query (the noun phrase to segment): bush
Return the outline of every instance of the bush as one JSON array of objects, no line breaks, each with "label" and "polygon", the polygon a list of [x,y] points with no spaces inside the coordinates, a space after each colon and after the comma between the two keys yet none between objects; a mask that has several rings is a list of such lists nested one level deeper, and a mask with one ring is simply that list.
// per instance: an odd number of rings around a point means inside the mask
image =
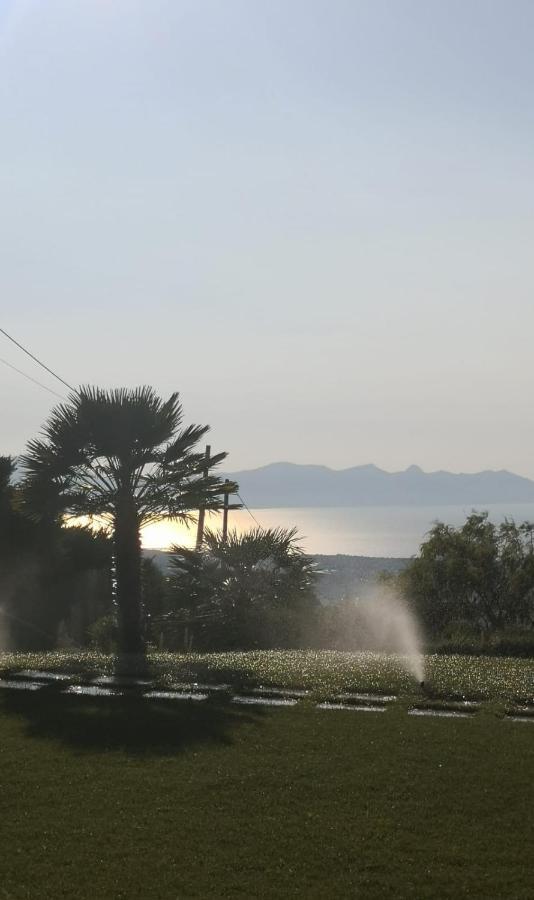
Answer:
[{"label": "bush", "polygon": [[442,654],[451,654],[534,658],[534,632],[530,630],[506,630],[489,634],[476,634],[466,629],[465,631],[459,630],[449,636],[437,641],[431,646],[427,648],[428,652],[434,652]]},{"label": "bush", "polygon": [[117,648],[117,622],[114,614],[109,614],[99,618],[87,628],[87,635],[92,648],[104,653],[115,653]]},{"label": "bush", "polygon": [[398,577],[399,585],[407,600],[412,603],[426,633],[439,642],[443,634],[451,633],[452,629],[468,627],[473,635],[485,634],[489,643],[497,636],[512,631],[526,635],[534,625],[534,524],[526,522],[518,526],[510,519],[497,526],[490,522],[487,513],[472,513],[460,529],[437,522],[421,547],[419,556],[412,560]]},{"label": "bush", "polygon": [[315,569],[313,560],[299,547],[295,530],[257,528],[243,534],[233,531],[225,538],[219,533],[206,531],[202,548],[196,550],[180,547],[173,548],[168,595],[174,608],[156,621],[156,631],[161,631],[166,646],[174,647],[183,646],[193,634],[195,649],[209,650],[262,649],[299,647],[309,643],[309,631],[319,606],[315,593]]}]

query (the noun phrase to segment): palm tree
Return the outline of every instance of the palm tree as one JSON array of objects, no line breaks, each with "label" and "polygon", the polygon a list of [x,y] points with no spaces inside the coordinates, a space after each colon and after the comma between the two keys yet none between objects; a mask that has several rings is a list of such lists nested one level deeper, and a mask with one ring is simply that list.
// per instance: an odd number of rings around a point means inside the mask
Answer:
[{"label": "palm tree", "polygon": [[30,441],[22,463],[26,471],[25,490],[28,506],[41,517],[80,516],[103,517],[113,531],[120,652],[127,655],[143,655],[145,650],[142,626],[140,529],[144,525],[165,518],[188,521],[192,510],[202,506],[208,509],[218,508],[221,480],[207,471],[225,459],[225,452],[212,457],[207,464],[204,454],[194,450],[209,426],[190,425],[182,429],[182,408],[177,392],[164,401],[151,388],[145,386],[134,389],[119,388],[112,390],[83,387],[54,409],[44,427],[42,438]]},{"label": "palm tree", "polygon": [[303,628],[312,621],[318,604],[314,589],[316,578],[314,562],[299,545],[296,529],[258,527],[244,533],[231,530],[226,538],[219,532],[207,530],[201,547],[196,549],[175,546],[171,548],[170,567],[170,599],[177,608],[177,614],[162,617],[162,624],[170,623],[172,632],[174,623],[186,623],[197,627],[197,638],[204,639],[211,649],[247,649],[262,647],[298,646]]}]

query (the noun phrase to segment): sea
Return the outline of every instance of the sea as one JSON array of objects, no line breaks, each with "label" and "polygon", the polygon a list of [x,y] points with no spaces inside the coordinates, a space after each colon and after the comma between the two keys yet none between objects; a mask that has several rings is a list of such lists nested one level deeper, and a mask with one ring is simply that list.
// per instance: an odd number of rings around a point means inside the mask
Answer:
[{"label": "sea", "polygon": [[[470,506],[390,506],[275,508],[231,510],[229,518],[229,528],[242,532],[259,525],[265,528],[296,528],[300,545],[310,554],[345,554],[358,556],[407,558],[415,555],[434,523],[438,521],[458,527],[474,509]],[[166,549],[172,544],[193,546],[196,534],[196,526],[193,522],[189,528],[182,525],[160,522],[145,529],[143,533],[143,547]],[[497,524],[511,518],[518,523],[526,521],[534,522],[534,503],[512,504],[490,504],[476,508],[476,512],[487,511],[491,520]],[[220,515],[212,514],[206,517],[206,527],[216,530],[221,527]]]}]

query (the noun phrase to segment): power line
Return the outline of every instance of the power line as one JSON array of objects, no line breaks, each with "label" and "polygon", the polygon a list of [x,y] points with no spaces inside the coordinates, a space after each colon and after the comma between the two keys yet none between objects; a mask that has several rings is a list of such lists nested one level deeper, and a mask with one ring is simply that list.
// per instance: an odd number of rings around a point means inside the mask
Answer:
[{"label": "power line", "polygon": [[236,494],[244,508],[246,509],[251,517],[258,527],[259,528],[261,529],[262,527],[247,505],[244,501],[240,494],[236,490]]},{"label": "power line", "polygon": [[76,391],[73,387],[53,371],[10,335],[2,328],[0,328],[0,332],[32,359],[50,374],[64,385],[71,391]]},{"label": "power line", "polygon": [[0,357],[0,363],[2,363],[40,387],[59,398],[65,400],[65,397],[23,371],[19,369],[4,359]]}]

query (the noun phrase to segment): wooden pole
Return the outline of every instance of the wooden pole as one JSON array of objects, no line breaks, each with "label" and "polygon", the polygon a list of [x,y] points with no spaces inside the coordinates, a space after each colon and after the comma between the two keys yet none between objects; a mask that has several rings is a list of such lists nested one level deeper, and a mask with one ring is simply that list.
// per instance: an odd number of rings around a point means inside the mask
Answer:
[{"label": "wooden pole", "polygon": [[228,533],[228,515],[230,510],[242,509],[242,505],[239,503],[233,504],[229,502],[230,494],[234,493],[236,489],[233,482],[226,478],[223,485],[224,500],[223,498],[223,512],[222,535],[222,543],[227,543]]},{"label": "wooden pole", "polygon": [[226,486],[230,484],[229,480],[225,478],[225,486],[223,508],[222,540],[223,544],[227,542],[228,526],[229,498],[229,492]]},{"label": "wooden pole", "polygon": [[[203,539],[205,516],[205,508],[201,505],[199,509],[197,529],[196,546],[197,551],[200,550]],[[211,452],[211,446],[207,444],[205,454],[205,466],[203,470],[203,473],[206,478],[209,473],[209,463]]]}]

